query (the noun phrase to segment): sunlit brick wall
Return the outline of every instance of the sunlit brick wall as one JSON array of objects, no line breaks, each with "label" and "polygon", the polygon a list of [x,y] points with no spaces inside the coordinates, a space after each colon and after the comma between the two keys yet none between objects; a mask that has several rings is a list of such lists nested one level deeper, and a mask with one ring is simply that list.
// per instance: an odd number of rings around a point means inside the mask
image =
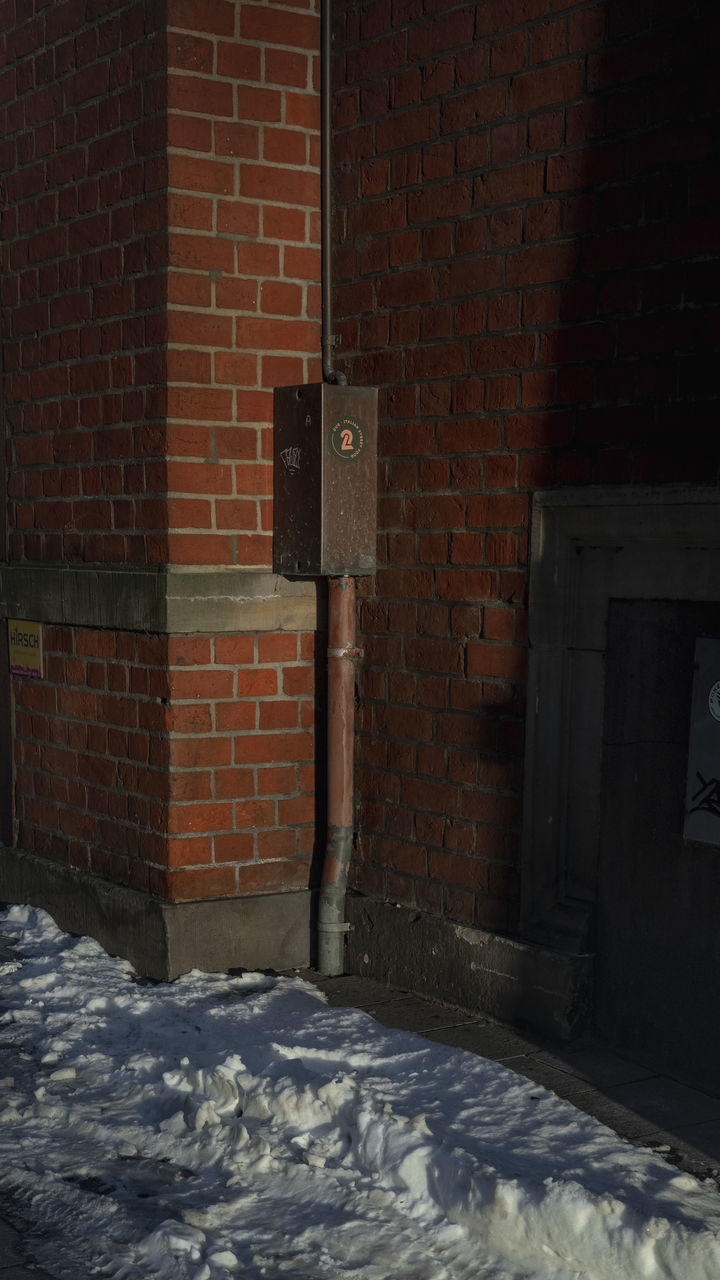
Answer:
[{"label": "sunlit brick wall", "polygon": [[168,465],[170,561],[268,567],[272,560],[272,388],[318,379],[320,296],[318,14],[314,1],[287,5],[171,0],[169,11],[169,317]]},{"label": "sunlit brick wall", "polygon": [[[212,598],[244,600],[243,571],[270,570],[272,555],[272,388],[319,377],[319,20],[317,3],[232,3],[227,0],[69,0],[53,5],[0,0],[0,167],[2,171],[2,324],[10,566],[17,570],[43,562],[49,599],[65,599],[59,575],[68,568],[91,616],[101,582],[83,570],[223,569],[233,572]],[[237,606],[238,627],[207,612],[200,634],[144,634],[144,622],[84,626],[79,605],[71,627],[42,600],[46,665],[42,680],[13,677],[16,844],[28,851],[172,901],[308,888],[318,817],[315,795],[315,635],[312,609],[290,623],[270,598],[257,630],[243,630],[243,604]],[[14,575],[14,584],[37,603],[33,581]]]},{"label": "sunlit brick wall", "polygon": [[9,554],[14,561],[87,562],[159,561],[165,557],[164,469],[164,422],[166,210],[166,78],[162,3],[86,4],[76,0],[50,5],[5,2],[0,9],[6,70],[0,72],[0,126],[2,309],[6,452],[9,475]]},{"label": "sunlit brick wall", "polygon": [[15,678],[16,776],[18,843],[25,850],[172,901],[307,888],[316,829],[314,635],[280,634],[164,637],[65,627],[45,627],[44,681]]},{"label": "sunlit brick wall", "polygon": [[167,732],[169,719],[166,638],[59,626],[44,628],[44,680],[14,677],[15,711],[15,804],[18,845],[27,851],[139,890],[150,890],[154,867],[165,865],[168,788]]},{"label": "sunlit brick wall", "polygon": [[316,836],[314,635],[310,634],[266,633],[170,638],[169,812],[167,864],[153,872],[153,891],[172,900],[308,888]]}]

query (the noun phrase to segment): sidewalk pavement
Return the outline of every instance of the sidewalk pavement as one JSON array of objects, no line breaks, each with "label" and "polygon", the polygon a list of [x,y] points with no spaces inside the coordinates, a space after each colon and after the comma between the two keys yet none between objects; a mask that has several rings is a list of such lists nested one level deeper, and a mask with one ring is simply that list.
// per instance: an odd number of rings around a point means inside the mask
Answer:
[{"label": "sidewalk pavement", "polygon": [[[467,1050],[495,1061],[549,1089],[599,1120],[636,1146],[649,1147],[677,1167],[703,1178],[711,1177],[720,1185],[720,1099],[685,1085],[588,1035],[565,1045],[545,1040],[372,981],[354,976],[324,977],[305,969],[297,974],[323,991],[332,1006],[350,1006],[365,1011],[384,1026],[411,1031],[436,1042]],[[30,1224],[15,1216],[10,1208],[0,1201],[0,1280],[54,1280],[47,1272],[32,1265],[23,1235]]]},{"label": "sidewalk pavement", "polygon": [[434,1041],[473,1052],[499,1063],[545,1087],[597,1119],[635,1145],[652,1148],[672,1164],[701,1177],[714,1177],[720,1187],[720,1099],[685,1085],[623,1051],[612,1048],[590,1033],[565,1045],[524,1032],[359,977],[347,976],[329,978],[304,970],[300,976],[320,987],[332,1005],[347,1005],[366,1011],[381,1024],[414,1032]]}]

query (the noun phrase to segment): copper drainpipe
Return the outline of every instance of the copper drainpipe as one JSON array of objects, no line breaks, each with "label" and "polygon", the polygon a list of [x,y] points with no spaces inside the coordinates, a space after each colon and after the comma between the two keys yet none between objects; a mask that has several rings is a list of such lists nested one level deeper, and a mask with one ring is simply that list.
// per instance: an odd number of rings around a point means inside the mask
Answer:
[{"label": "copper drainpipe", "polygon": [[[353,835],[353,785],[355,646],[355,580],[350,575],[328,579],[328,627],[327,840],[318,903],[318,968],[321,973],[336,975],[344,973],[345,900]],[[331,64],[332,53],[331,0],[321,0],[321,122],[322,329],[323,381],[332,384],[347,384],[345,376],[334,369],[334,346],[332,298],[332,202],[331,171],[332,119]]]},{"label": "copper drainpipe", "polygon": [[327,843],[321,881],[318,911],[318,968],[321,973],[335,975],[344,973],[344,935],[349,927],[344,920],[346,891],[353,836],[353,772],[355,660],[358,654],[355,644],[355,579],[349,576],[328,579],[328,685],[327,794],[328,816]]},{"label": "copper drainpipe", "polygon": [[334,351],[336,339],[333,331],[332,266],[332,87],[331,83],[332,61],[332,21],[331,0],[321,0],[321,248],[322,302],[321,313],[322,335],[321,340],[323,381],[331,384],[346,385],[347,377],[334,368]]}]

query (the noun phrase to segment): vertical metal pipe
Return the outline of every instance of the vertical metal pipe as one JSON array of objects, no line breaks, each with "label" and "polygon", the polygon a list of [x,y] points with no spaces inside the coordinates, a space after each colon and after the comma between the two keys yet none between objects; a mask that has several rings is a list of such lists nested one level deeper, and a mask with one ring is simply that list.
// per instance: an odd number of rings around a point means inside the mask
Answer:
[{"label": "vertical metal pipe", "polygon": [[[327,785],[328,829],[318,905],[318,970],[333,976],[344,972],[345,899],[353,836],[353,785],[355,649],[355,580],[348,576],[328,579],[328,691]],[[332,23],[331,0],[321,0],[321,203],[322,291],[322,362],[323,380],[328,383],[346,385],[346,376],[335,371],[332,296]]]},{"label": "vertical metal pipe", "polygon": [[334,344],[332,299],[332,28],[331,0],[321,0],[321,190],[322,306],[322,360],[323,380],[329,383],[346,385],[346,376],[334,370]]},{"label": "vertical metal pipe", "polygon": [[327,746],[328,830],[318,909],[318,969],[325,974],[342,974],[344,969],[345,900],[353,834],[353,772],[355,660],[357,656],[355,645],[355,579],[345,576],[328,580],[328,733]]}]

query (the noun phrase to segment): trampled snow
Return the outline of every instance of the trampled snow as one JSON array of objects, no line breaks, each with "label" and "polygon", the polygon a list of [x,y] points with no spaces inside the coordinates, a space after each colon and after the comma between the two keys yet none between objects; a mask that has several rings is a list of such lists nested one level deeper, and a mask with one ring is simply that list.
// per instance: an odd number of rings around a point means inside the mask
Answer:
[{"label": "trampled snow", "polygon": [[0,967],[0,1167],[0,1195],[37,1225],[30,1237],[36,1260],[62,1280],[99,1276],[114,1280],[214,1280],[234,1276],[302,1280],[646,1280],[717,1280],[720,1275],[720,1201],[715,1186],[678,1172],[649,1152],[638,1150],[552,1094],[493,1062],[379,1025],[363,1012],[328,1007],[319,991],[298,979],[246,973],[239,977],[195,972],[166,986],[136,979],[130,964],[108,957],[94,941],[62,934],[44,912],[15,906],[0,915],[2,933],[13,938],[13,958]]}]

